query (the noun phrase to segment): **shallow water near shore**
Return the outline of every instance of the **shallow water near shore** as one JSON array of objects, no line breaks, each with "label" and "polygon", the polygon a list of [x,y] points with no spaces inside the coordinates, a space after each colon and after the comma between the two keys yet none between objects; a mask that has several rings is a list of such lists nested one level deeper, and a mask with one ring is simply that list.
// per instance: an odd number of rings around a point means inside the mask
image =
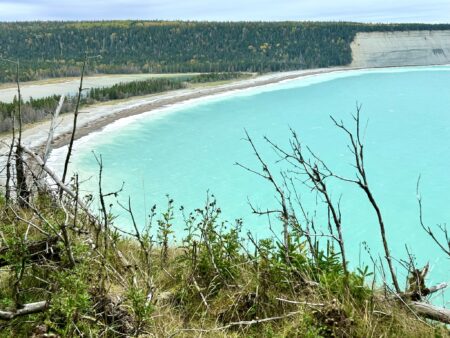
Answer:
[{"label": "shallow water near shore", "polygon": [[[256,170],[261,169],[248,143],[243,140],[245,128],[275,174],[287,166],[277,162],[278,158],[262,137],[266,136],[281,146],[288,147],[291,127],[297,132],[300,138],[337,173],[353,178],[352,155],[348,149],[346,135],[334,126],[329,116],[341,119],[350,127],[357,102],[361,104],[368,179],[385,219],[388,237],[394,256],[406,259],[405,244],[416,256],[419,267],[430,261],[432,270],[430,283],[445,281],[450,269],[449,261],[420,227],[416,190],[417,180],[420,174],[425,222],[432,227],[450,220],[450,155],[450,66],[338,72],[318,75],[200,100],[121,121],[76,142],[72,170],[79,173],[81,181],[91,179],[81,186],[84,193],[97,193],[98,165],[92,153],[101,154],[104,165],[104,192],[118,190],[124,180],[125,187],[119,198],[123,203],[131,196],[137,222],[144,225],[151,208],[155,203],[162,212],[167,203],[166,193],[175,200],[176,207],[183,205],[188,211],[203,205],[208,191],[215,196],[223,212],[222,218],[232,222],[237,218],[243,218],[245,231],[250,229],[258,239],[271,236],[267,218],[251,214],[248,201],[264,209],[272,209],[277,206],[274,189],[267,182],[235,165],[237,161]],[[381,241],[375,215],[363,193],[349,183],[330,182],[333,199],[341,202],[342,217],[348,258],[353,266],[371,263],[361,244],[366,241],[375,257],[381,250]],[[323,203],[299,184],[300,198],[311,214],[318,209],[317,222],[325,223]],[[114,203],[112,212],[118,216],[115,223],[125,228],[131,224],[125,212]],[[53,152],[51,163],[57,170],[63,149]],[[183,224],[177,221],[174,226],[176,239],[183,236]],[[281,231],[276,221],[272,219],[275,232]],[[404,271],[399,269],[400,280],[404,280]],[[181,214],[176,210],[176,218],[182,220]]]}]

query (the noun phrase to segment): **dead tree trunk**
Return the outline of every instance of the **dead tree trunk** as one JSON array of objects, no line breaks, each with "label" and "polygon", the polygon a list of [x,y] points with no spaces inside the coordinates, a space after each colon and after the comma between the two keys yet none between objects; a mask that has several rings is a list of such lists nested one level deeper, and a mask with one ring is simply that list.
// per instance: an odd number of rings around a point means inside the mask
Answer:
[{"label": "dead tree trunk", "polygon": [[11,114],[12,125],[11,129],[12,133],[12,137],[11,141],[7,158],[6,168],[6,172],[5,193],[5,198],[7,204],[10,200],[11,196],[11,189],[10,185],[11,177],[11,160],[13,155],[15,140],[15,115],[14,110]]},{"label": "dead tree trunk", "polygon": [[[72,152],[73,144],[75,139],[79,109],[83,87],[83,82],[85,69],[87,61],[87,54],[85,56],[82,67],[80,82],[77,99],[75,110],[74,112],[73,125],[71,136],[68,147],[68,151],[66,157],[63,172],[61,182],[65,183],[67,173],[70,159]],[[63,190],[60,190],[60,197],[62,196]]]},{"label": "dead tree trunk", "polygon": [[18,111],[18,122],[19,126],[18,135],[18,139],[16,149],[16,169],[17,191],[18,204],[25,207],[29,201],[29,193],[26,180],[26,176],[24,168],[23,152],[22,145],[22,125],[21,102],[21,95],[19,73],[19,61],[17,61],[16,66],[16,79],[18,95],[18,103],[17,107]]},{"label": "dead tree trunk", "polygon": [[[58,105],[53,113],[50,127],[46,144],[43,153],[42,159],[45,165],[46,161],[47,162],[49,155],[51,151],[52,144],[56,127],[56,123],[63,105],[65,99],[65,95],[61,95]],[[44,170],[40,170],[42,171],[37,175],[37,181],[38,189],[45,190],[45,175]]]},{"label": "dead tree trunk", "polygon": [[54,134],[56,127],[56,123],[63,105],[64,104],[65,96],[61,95],[58,105],[53,114],[52,113],[52,118],[50,127],[49,131],[46,145],[44,150],[42,160],[43,158],[44,163],[46,163],[51,150],[51,145],[53,140]]}]

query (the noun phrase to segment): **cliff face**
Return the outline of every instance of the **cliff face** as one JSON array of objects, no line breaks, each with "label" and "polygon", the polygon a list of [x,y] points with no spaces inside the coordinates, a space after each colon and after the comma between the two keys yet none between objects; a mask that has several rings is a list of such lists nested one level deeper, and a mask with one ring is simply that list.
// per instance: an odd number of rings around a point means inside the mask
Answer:
[{"label": "cliff face", "polygon": [[358,33],[351,45],[352,53],[352,61],[351,66],[356,67],[377,67],[396,66],[419,65],[427,65],[446,64],[450,63],[450,31],[427,31],[381,32]]}]

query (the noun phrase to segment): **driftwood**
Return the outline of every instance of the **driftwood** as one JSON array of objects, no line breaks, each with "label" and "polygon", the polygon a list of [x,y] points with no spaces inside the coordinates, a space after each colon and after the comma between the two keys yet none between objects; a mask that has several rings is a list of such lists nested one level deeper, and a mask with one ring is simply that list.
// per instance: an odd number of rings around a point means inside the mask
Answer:
[{"label": "driftwood", "polygon": [[450,324],[450,309],[443,308],[437,307],[433,305],[421,302],[415,301],[407,304],[420,315],[426,318],[438,321],[443,323]]},{"label": "driftwood", "polygon": [[11,320],[17,317],[34,313],[41,312],[47,309],[49,305],[47,301],[41,301],[39,302],[31,303],[22,305],[22,307],[18,309],[11,311],[6,311],[0,310],[0,319],[7,320]]}]

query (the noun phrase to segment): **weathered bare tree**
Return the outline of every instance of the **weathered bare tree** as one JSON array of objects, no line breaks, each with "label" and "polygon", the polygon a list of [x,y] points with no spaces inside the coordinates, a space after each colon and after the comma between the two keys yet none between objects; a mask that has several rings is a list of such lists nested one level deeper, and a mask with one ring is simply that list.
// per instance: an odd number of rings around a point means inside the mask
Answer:
[{"label": "weathered bare tree", "polygon": [[397,293],[401,292],[392,261],[392,257],[390,251],[387,238],[385,226],[381,211],[369,185],[365,168],[364,155],[364,146],[362,142],[361,131],[361,118],[360,120],[361,105],[357,105],[356,109],[356,113],[353,117],[355,124],[355,131],[353,132],[344,125],[343,121],[338,121],[331,116],[332,120],[336,126],[347,134],[350,142],[349,148],[354,157],[355,162],[354,164],[356,171],[356,179],[345,178],[335,174],[331,174],[335,177],[343,181],[354,183],[363,190],[376,214],[378,222],[386,259],[391,276],[392,282]]},{"label": "weathered bare tree", "polygon": [[[87,63],[89,59],[99,58],[100,55],[87,57],[89,56],[86,52],[85,55],[82,66],[79,86],[78,91],[76,104],[74,112],[72,130],[70,140],[68,145],[68,149],[66,157],[61,181],[65,183],[69,165],[70,159],[72,154],[73,146],[74,141],[76,137],[78,117],[82,93],[84,89],[83,88],[83,81]],[[60,196],[62,196],[63,190],[60,191]]]},{"label": "weathered bare tree", "polygon": [[[306,159],[303,153],[303,149],[296,134],[292,131],[291,147],[290,152],[284,150],[266,137],[264,137],[265,141],[269,143],[275,151],[282,159],[287,161],[294,166],[296,175],[306,175],[306,179],[301,181],[310,189],[318,192],[324,200],[327,207],[329,217],[328,222],[329,234],[320,234],[315,231],[314,224],[308,217],[306,212],[301,202],[294,184],[292,177],[287,176],[293,172],[288,173],[283,171],[280,174],[282,183],[278,183],[276,178],[266,162],[262,157],[246,130],[246,135],[245,139],[251,146],[254,153],[262,167],[262,171],[260,172],[239,163],[235,163],[244,169],[261,177],[270,183],[274,188],[277,194],[277,198],[280,208],[264,210],[256,207],[249,201],[252,212],[259,215],[265,215],[278,214],[283,224],[283,244],[287,263],[290,263],[289,253],[291,232],[296,231],[306,238],[311,250],[313,258],[317,256],[317,237],[327,237],[337,242],[340,248],[342,265],[345,277],[344,281],[347,286],[348,280],[348,272],[342,228],[342,220],[340,208],[338,203],[333,202],[327,187],[326,179],[331,175],[325,173],[326,168],[322,161],[317,158],[314,163]],[[306,228],[302,227],[301,223],[298,219],[293,205],[291,189],[293,191],[294,197],[302,212],[305,218]],[[325,168],[319,169],[319,165]]]},{"label": "weathered bare tree", "polygon": [[[83,84],[84,76],[86,65],[88,58],[87,53],[85,55],[82,66],[80,81],[78,91],[76,104],[73,117],[73,125],[67,153],[64,165],[64,167],[61,182],[65,183],[67,173],[70,159],[71,157],[73,145],[75,139],[77,128],[77,124],[79,112],[79,108],[83,89]],[[60,190],[60,196],[62,196],[62,190]]]},{"label": "weathered bare tree", "polygon": [[6,203],[9,203],[11,196],[11,184],[10,186],[11,178],[11,159],[13,155],[15,140],[15,114],[13,111],[11,114],[11,122],[12,120],[11,129],[11,136],[12,136],[7,157],[6,168],[6,172],[5,193],[5,197]]},{"label": "weathered bare tree", "polygon": [[[16,125],[15,119],[16,115],[14,111],[12,111],[11,114],[11,133],[12,137],[11,142],[9,147],[9,151],[7,156],[6,169],[5,195],[5,199],[7,203],[10,201],[11,195],[11,189],[10,185],[11,177],[11,159],[13,155],[15,140],[15,123]],[[15,64],[15,61],[13,61],[8,59],[0,58],[1,61],[8,62]]]},{"label": "weathered bare tree", "polygon": [[16,164],[17,196],[19,203],[25,206],[29,199],[30,194],[28,190],[25,171],[24,166],[23,151],[22,142],[22,120],[21,103],[22,99],[21,97],[20,82],[19,61],[17,61],[16,66],[16,80],[18,95],[18,102],[17,106],[18,112],[18,135],[16,149]]},{"label": "weathered bare tree", "polygon": [[[264,138],[273,148],[282,159],[287,161],[294,168],[291,173],[303,176],[306,176],[306,180],[300,181],[311,189],[317,191],[324,200],[333,226],[329,226],[330,230],[330,234],[338,243],[341,251],[343,268],[346,274],[348,273],[342,229],[342,219],[339,202],[335,203],[332,199],[327,187],[326,181],[331,178],[335,178],[345,182],[353,183],[363,190],[376,214],[381,236],[385,256],[395,290],[399,295],[401,292],[394,268],[390,251],[384,222],[380,208],[370,188],[366,172],[364,159],[364,146],[362,142],[360,113],[361,111],[361,106],[357,104],[356,113],[353,117],[355,124],[355,130],[353,131],[346,127],[342,121],[338,121],[331,116],[334,125],[346,133],[350,142],[349,147],[350,151],[354,157],[354,166],[356,170],[356,179],[353,179],[341,176],[332,171],[310,148],[302,145],[296,133],[292,130],[292,137],[290,141],[290,149],[286,150],[277,145],[266,137]],[[263,174],[241,165],[244,168],[264,178],[273,184],[280,197],[282,207],[282,211],[267,211],[264,213],[281,212],[282,219],[289,220],[289,214],[285,194],[273,177],[264,161],[262,160],[253,143],[246,132],[247,139],[250,143],[259,161],[263,166]],[[288,222],[284,222],[284,231],[287,235],[288,227]],[[334,236],[333,228],[338,233]]]},{"label": "weathered bare tree", "polygon": [[[57,126],[57,121],[65,99],[65,95],[61,95],[59,102],[55,110],[52,114],[47,140],[42,154],[42,159],[45,165],[49,157],[50,153],[52,149],[52,143],[54,138],[54,134]],[[41,170],[37,175],[36,180],[37,188],[42,191],[46,190],[46,186],[45,179],[46,174],[44,170]]]},{"label": "weathered bare tree", "polygon": [[[384,221],[378,204],[370,188],[367,177],[364,160],[364,146],[362,142],[360,113],[362,106],[357,106],[356,113],[353,117],[355,124],[355,132],[348,129],[342,121],[331,118],[336,127],[344,131],[350,141],[349,148],[354,157],[354,166],[356,170],[356,179],[351,179],[336,174],[309,148],[302,145],[296,133],[292,130],[292,137],[290,141],[290,151],[285,150],[266,137],[264,138],[273,148],[282,159],[287,161],[294,169],[288,172],[295,175],[305,175],[307,179],[298,179],[302,184],[306,185],[309,189],[317,191],[323,198],[327,207],[329,216],[337,233],[336,237],[330,227],[330,237],[339,243],[343,260],[343,267],[347,274],[344,242],[342,234],[342,221],[339,203],[335,204],[332,200],[328,190],[326,180],[333,178],[355,184],[363,190],[376,214],[380,231],[385,257],[395,290],[392,299],[398,300],[416,315],[446,323],[450,323],[450,310],[427,303],[424,298],[446,288],[449,284],[443,283],[429,287],[425,286],[425,279],[428,271],[428,265],[421,270],[417,269],[413,265],[406,268],[409,272],[408,286],[406,292],[400,289],[393,265],[393,260],[389,248]],[[262,173],[239,164],[238,165],[270,182],[278,193],[282,206],[281,210],[263,210],[255,208],[251,205],[253,212],[262,215],[268,215],[274,213],[280,213],[282,220],[289,220],[295,212],[291,204],[290,196],[286,195],[286,175],[282,173],[285,185],[281,185],[277,182],[246,131],[246,139],[250,144],[263,168]],[[446,254],[449,254],[450,244],[448,233],[445,226],[440,226],[444,239],[440,240],[430,227],[426,226],[423,220],[422,201],[417,187],[420,216],[420,223],[423,228]],[[289,222],[284,222],[284,231],[289,231],[290,227]],[[303,213],[306,213],[299,201]]]},{"label": "weathered bare tree", "polygon": [[52,117],[50,127],[48,134],[47,141],[44,149],[42,158],[45,164],[47,161],[50,153],[52,149],[52,144],[54,137],[54,135],[57,125],[58,118],[65,100],[65,95],[61,95],[60,99],[56,108],[52,115]]},{"label": "weathered bare tree", "polygon": [[29,198],[29,191],[27,185],[26,176],[24,166],[22,139],[22,116],[21,105],[22,101],[20,83],[20,64],[19,60],[15,61],[3,58],[1,60],[14,64],[16,73],[17,99],[17,113],[18,127],[17,144],[15,144],[15,118],[12,119],[13,126],[12,127],[12,135],[13,135],[7,160],[7,165],[6,190],[5,197],[7,201],[10,199],[11,161],[14,146],[16,147],[15,156],[16,182],[16,193],[19,204],[25,205]]}]

